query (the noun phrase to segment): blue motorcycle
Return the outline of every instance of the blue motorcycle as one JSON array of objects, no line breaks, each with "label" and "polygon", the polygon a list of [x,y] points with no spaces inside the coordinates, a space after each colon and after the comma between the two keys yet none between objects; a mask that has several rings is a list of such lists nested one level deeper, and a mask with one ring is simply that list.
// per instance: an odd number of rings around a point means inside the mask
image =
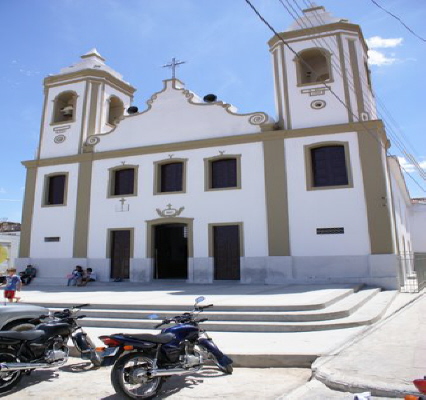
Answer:
[{"label": "blue motorcycle", "polygon": [[[198,304],[206,299],[202,296],[196,299],[193,311],[164,320],[154,328],[157,328],[164,325],[175,324],[163,329],[158,335],[148,334],[116,334],[99,337],[107,347],[103,351],[102,360],[102,366],[109,366],[114,365],[111,372],[111,381],[116,392],[125,398],[138,399],[146,399],[154,397],[159,391],[165,379],[172,376],[195,373],[201,370],[206,359],[212,360],[222,372],[231,375],[233,371],[232,360],[221,352],[207,333],[199,324],[208,320],[207,318],[197,318],[204,309],[214,306],[212,304],[203,306]],[[158,318],[154,314],[151,318]]]}]

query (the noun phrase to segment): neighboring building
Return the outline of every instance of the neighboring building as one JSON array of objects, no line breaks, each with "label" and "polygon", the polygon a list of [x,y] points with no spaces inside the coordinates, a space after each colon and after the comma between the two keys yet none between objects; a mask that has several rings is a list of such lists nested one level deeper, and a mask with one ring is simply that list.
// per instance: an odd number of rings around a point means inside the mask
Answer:
[{"label": "neighboring building", "polygon": [[12,222],[6,221],[2,221],[4,222],[0,222],[0,232],[20,232],[21,230],[21,224],[19,223]]},{"label": "neighboring building", "polygon": [[297,56],[276,36],[269,41],[275,78],[276,121],[262,112],[238,114],[234,107],[210,96],[203,100],[189,90],[177,79],[165,80],[163,89],[150,98],[147,109],[140,112],[130,107],[135,89],[110,68],[96,50],[85,54],[80,62],[44,79],[45,94],[39,150],[36,160],[25,161],[27,176],[20,258],[20,265],[35,264],[40,277],[63,277],[77,264],[93,268],[103,282],[118,277],[137,282],[148,282],[154,279],[183,279],[188,282],[209,283],[215,280],[235,280],[244,283],[359,282],[397,289],[405,275],[413,276],[413,267],[400,263],[400,252],[413,252],[413,245],[406,214],[411,205],[398,164],[385,156],[389,143],[383,124],[377,117],[367,64],[367,48],[359,26],[331,16],[321,6],[304,11],[304,18],[281,35],[293,48]]}]

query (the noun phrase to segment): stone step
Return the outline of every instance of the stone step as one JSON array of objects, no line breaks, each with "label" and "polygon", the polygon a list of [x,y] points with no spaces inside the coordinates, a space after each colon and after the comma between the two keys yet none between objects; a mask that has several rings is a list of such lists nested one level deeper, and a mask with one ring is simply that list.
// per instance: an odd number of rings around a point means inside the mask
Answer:
[{"label": "stone step", "polygon": [[[216,311],[216,307],[203,311],[202,316],[209,319],[209,321],[244,321],[289,322],[318,321],[336,319],[347,317],[363,305],[375,295],[380,292],[380,288],[366,288],[356,293],[345,297],[341,300],[324,309],[304,311],[236,311]],[[156,320],[162,320],[180,314],[179,310],[159,310],[155,306],[150,310],[128,310],[126,305],[125,309],[115,309],[95,308],[92,304],[91,308],[85,308],[82,312],[90,318],[123,319],[131,319],[135,320],[148,319],[148,315],[157,314]],[[54,307],[55,311],[61,309]]]},{"label": "stone step", "polygon": [[[324,290],[323,294],[312,296],[311,293],[306,293],[307,286],[301,290],[297,287],[285,288],[285,296],[282,288],[276,289],[276,293],[268,287],[263,295],[261,290],[251,293],[249,298],[245,296],[241,297],[236,294],[234,299],[224,296],[209,293],[209,288],[206,284],[205,291],[205,304],[214,303],[214,312],[226,311],[235,312],[239,311],[246,312],[284,312],[303,311],[322,310],[352,295],[360,290],[364,285],[350,285],[346,287],[327,290],[319,286],[312,286],[312,293],[319,293]],[[133,302],[110,302],[98,303],[94,301],[87,301],[87,296],[95,297],[111,285],[116,285],[107,283],[96,287],[64,287],[64,293],[74,292],[82,295],[76,297],[76,301],[72,302],[43,301],[33,300],[31,304],[60,309],[71,307],[78,304],[78,298],[85,298],[80,302],[90,302],[90,306],[84,310],[120,310],[145,312],[147,316],[153,312],[170,311],[175,315],[181,312],[190,311],[193,305],[193,301],[198,295],[194,294],[193,299],[179,302],[179,298],[174,299],[176,304],[171,305],[171,299],[167,297],[167,302],[161,303],[155,301],[155,294],[151,297],[154,299],[148,302],[145,298],[141,303],[136,296]],[[33,286],[32,290],[37,290],[37,286]],[[241,284],[242,289],[246,288]]]},{"label": "stone step", "polygon": [[[379,292],[372,298],[361,306],[351,315],[337,319],[295,322],[259,321],[241,321],[229,320],[208,321],[202,324],[208,331],[231,332],[304,332],[341,329],[350,328],[371,324],[377,321],[385,311],[397,293],[396,291]],[[81,320],[82,326],[89,327],[105,327],[121,329],[152,329],[160,322],[158,320],[129,318],[99,318],[89,317]]]}]

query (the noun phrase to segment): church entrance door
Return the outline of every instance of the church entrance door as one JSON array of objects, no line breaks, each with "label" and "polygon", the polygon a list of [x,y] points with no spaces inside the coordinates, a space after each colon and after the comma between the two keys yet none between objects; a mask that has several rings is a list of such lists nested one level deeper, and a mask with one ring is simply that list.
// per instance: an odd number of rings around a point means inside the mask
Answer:
[{"label": "church entrance door", "polygon": [[182,223],[172,223],[168,224],[155,225],[154,230],[154,279],[187,279],[188,275],[188,250],[187,225]]},{"label": "church entrance door", "polygon": [[214,263],[214,280],[240,280],[240,236],[239,225],[228,225],[220,226],[213,226],[213,241]]},{"label": "church entrance door", "polygon": [[123,279],[128,279],[129,277],[130,264],[131,246],[131,230],[112,230],[110,233],[110,242],[111,272],[110,277],[114,279],[118,278]]}]

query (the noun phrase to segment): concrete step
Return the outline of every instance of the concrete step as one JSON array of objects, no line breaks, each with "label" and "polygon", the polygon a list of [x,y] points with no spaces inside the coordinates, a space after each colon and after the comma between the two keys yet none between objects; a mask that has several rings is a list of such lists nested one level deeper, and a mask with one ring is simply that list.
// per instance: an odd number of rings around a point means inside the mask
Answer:
[{"label": "concrete step", "polygon": [[[206,284],[201,294],[195,294],[189,300],[186,294],[183,300],[178,297],[172,299],[167,297],[165,302],[160,302],[163,298],[157,297],[154,291],[151,296],[151,300],[146,300],[147,291],[142,291],[140,302],[136,291],[131,303],[125,300],[113,302],[111,297],[110,302],[106,301],[102,303],[88,300],[89,296],[94,298],[98,296],[103,297],[105,292],[112,295],[116,294],[108,292],[107,288],[112,287],[116,288],[115,284],[105,284],[95,287],[63,287],[63,296],[72,294],[73,302],[41,301],[36,299],[31,301],[32,304],[61,309],[74,306],[79,302],[87,302],[91,305],[84,310],[100,310],[139,311],[147,314],[171,311],[173,315],[191,310],[195,298],[202,294],[206,297],[205,304],[214,303],[213,312],[225,311],[236,312],[288,312],[322,310],[358,292],[364,285],[347,285],[347,287],[329,288],[325,286],[313,286],[293,287],[273,289],[267,288],[263,291],[259,289],[244,296],[239,296],[237,292],[234,296],[213,294],[209,293],[209,288]],[[44,287],[31,286],[32,290],[42,290]],[[239,285],[240,290],[246,289],[243,285]]]},{"label": "concrete step", "polygon": [[[352,328],[364,325],[370,325],[379,319],[391,302],[397,293],[396,291],[379,292],[366,290],[364,296],[362,304],[357,303],[354,307],[355,313],[336,319],[309,320],[299,322],[291,321],[267,321],[259,319],[261,315],[255,320],[220,320],[208,321],[202,324],[208,331],[231,332],[304,332],[324,330]],[[143,318],[123,318],[97,317],[89,317],[81,320],[82,326],[89,327],[113,327],[123,329],[153,329],[159,322],[162,318],[155,320]]]},{"label": "concrete step", "polygon": [[[293,322],[318,321],[336,319],[347,317],[363,305],[374,296],[381,291],[379,288],[367,288],[346,297],[339,301],[324,309],[304,311],[236,311],[218,311],[214,308],[205,310],[202,315],[212,321],[248,321],[271,322]],[[156,314],[159,320],[172,317],[179,314],[181,310],[174,309],[166,310],[158,310],[155,306],[151,309],[135,310],[121,309],[106,309],[104,305],[102,308],[94,308],[93,305],[89,308],[85,308],[83,313],[90,318],[111,319],[124,319],[135,320],[148,319],[149,315]]]}]

